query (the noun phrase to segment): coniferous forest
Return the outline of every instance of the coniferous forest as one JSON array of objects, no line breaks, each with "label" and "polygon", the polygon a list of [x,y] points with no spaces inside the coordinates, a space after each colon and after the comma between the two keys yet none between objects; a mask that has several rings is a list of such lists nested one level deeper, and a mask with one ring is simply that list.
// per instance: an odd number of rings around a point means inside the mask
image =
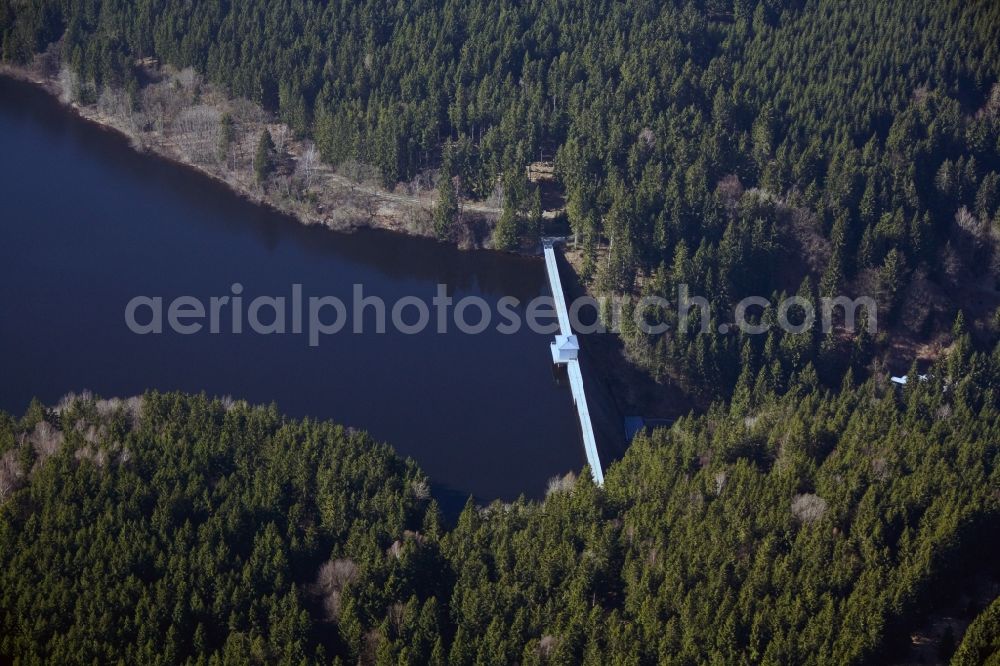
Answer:
[{"label": "coniferous forest", "polygon": [[[582,286],[595,293],[674,296],[683,283],[722,313],[747,295],[874,296],[879,330],[705,335],[664,313],[673,334],[653,336],[628,326],[619,333],[626,359],[651,378],[650,391],[679,389],[699,408],[667,428],[640,434],[597,489],[587,472],[555,482],[545,500],[468,506],[455,518],[442,515],[419,468],[366,435],[327,423],[288,420],[272,408],[155,391],[124,402],[81,396],[0,419],[0,655],[25,663],[728,664],[845,664],[890,662],[909,644],[909,632],[965,578],[992,566],[1000,535],[1000,4],[992,1],[743,0],[531,2],[251,0],[0,0],[0,59],[18,65],[54,49],[73,76],[75,98],[87,104],[113,88],[138,105],[144,84],[143,60],[193,70],[234,99],[250,99],[315,146],[326,164],[367,163],[386,189],[431,172],[440,192],[434,227],[448,240],[461,203],[503,192],[503,211],[492,230],[494,247],[512,250],[538,241],[541,198],[526,173],[533,162],[553,163]],[[998,604],[969,609],[969,631],[935,658],[965,665],[1000,660]],[[274,144],[265,130],[253,162],[259,182],[273,169]],[[890,367],[915,379],[902,387],[889,382]]]},{"label": "coniferous forest", "polygon": [[[835,393],[804,380],[784,395],[771,397],[750,417],[724,405],[638,438],[597,489],[586,472],[553,487],[544,501],[468,505],[447,527],[420,471],[364,435],[326,423],[288,421],[272,409],[185,395],[152,393],[124,402],[71,397],[52,410],[35,404],[22,419],[4,418],[0,427],[3,503],[0,507],[0,652],[30,663],[352,663],[405,664],[881,663],[899,647],[916,616],[933,609],[952,584],[992,559],[1000,536],[1000,413],[995,392],[980,386],[984,376],[1000,374],[1000,359],[963,349],[936,369],[938,378],[897,391],[873,381],[855,385],[850,375]],[[956,663],[976,663],[996,650],[995,605],[974,624]]]},{"label": "coniferous forest", "polygon": [[[580,248],[579,275],[595,292],[675,296],[681,282],[723,311],[746,295],[871,295],[879,300],[879,329],[908,344],[949,345],[947,333],[961,309],[979,343],[988,345],[1000,329],[997,232],[1000,198],[1000,5],[994,2],[860,2],[719,0],[682,2],[415,2],[157,2],[116,3],[97,0],[5,0],[0,3],[0,53],[6,62],[26,62],[52,45],[74,76],[74,95],[84,103],[109,88],[125,90],[137,104],[143,85],[140,58],[194,69],[234,98],[245,98],[271,111],[297,135],[314,139],[321,159],[334,166],[353,160],[370,165],[387,188],[430,170],[439,184],[438,233],[447,239],[456,220],[457,198],[476,200],[502,190],[504,212],[496,223],[493,245],[508,248],[538,239],[537,201],[525,167],[534,161],[553,162],[565,200],[565,216]],[[821,334],[790,340],[728,336],[650,336],[628,329],[622,335],[629,358],[660,382],[674,382],[704,404],[765,382],[783,391],[794,374],[812,363],[825,385],[836,387],[848,365],[857,372],[892,353],[889,336]]]}]

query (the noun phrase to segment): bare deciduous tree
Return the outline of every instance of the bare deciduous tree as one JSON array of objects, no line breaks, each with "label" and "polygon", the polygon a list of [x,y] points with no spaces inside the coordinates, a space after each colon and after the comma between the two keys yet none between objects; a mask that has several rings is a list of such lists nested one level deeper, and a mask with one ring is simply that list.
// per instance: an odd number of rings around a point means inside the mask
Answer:
[{"label": "bare deciduous tree", "polygon": [[822,498],[817,495],[810,493],[805,493],[794,496],[791,506],[792,515],[801,522],[806,524],[814,522],[822,517],[825,513],[827,506],[827,502]]},{"label": "bare deciduous tree", "polygon": [[78,100],[79,94],[79,78],[77,74],[71,70],[68,66],[64,65],[59,72],[58,82],[60,90],[60,98],[63,103],[72,103]]},{"label": "bare deciduous tree", "polygon": [[359,204],[367,217],[369,222],[374,221],[379,209],[379,199],[373,194],[367,191],[362,191],[357,191]]},{"label": "bare deciduous tree", "polygon": [[551,478],[548,482],[546,492],[546,497],[561,492],[571,492],[575,486],[577,478],[574,472],[570,471],[565,475],[561,477],[557,476]]},{"label": "bare deciduous tree", "polygon": [[275,148],[275,152],[279,155],[283,154],[288,147],[289,133],[288,127],[283,124],[278,125],[269,125],[268,128],[271,133]]},{"label": "bare deciduous tree", "polygon": [[296,169],[302,180],[304,188],[308,191],[313,186],[319,165],[319,155],[314,145],[310,142],[306,146],[301,156],[298,161]]},{"label": "bare deciduous tree", "polygon": [[216,108],[205,105],[199,105],[181,111],[172,125],[172,135],[179,150],[190,160],[201,163],[214,163],[221,127],[221,112]]},{"label": "bare deciduous tree", "polygon": [[173,86],[167,82],[152,84],[143,89],[140,102],[142,108],[148,115],[155,132],[164,133],[185,106],[185,102],[182,88]]},{"label": "bare deciduous tree", "polygon": [[38,463],[44,462],[44,460],[58,452],[63,440],[63,434],[46,421],[43,420],[38,423],[28,438],[36,453]]},{"label": "bare deciduous tree", "polygon": [[430,496],[430,488],[428,482],[424,478],[419,480],[415,480],[411,482],[411,488],[416,499],[421,500],[427,500]]},{"label": "bare deciduous tree", "polygon": [[174,73],[172,77],[174,86],[178,88],[187,94],[192,95],[196,94],[201,84],[201,78],[192,67],[188,67]]},{"label": "bare deciduous tree", "polygon": [[546,659],[553,654],[558,646],[558,640],[555,636],[548,634],[541,636],[538,646],[538,653],[541,658]]},{"label": "bare deciduous tree", "polygon": [[130,97],[125,91],[109,87],[105,87],[98,99],[98,109],[104,115],[112,119],[120,129],[124,130],[133,141],[141,141],[140,131],[141,126]]},{"label": "bare deciduous tree", "polygon": [[721,470],[715,474],[714,478],[715,486],[715,494],[720,495],[725,485],[727,479],[727,475],[725,471]]},{"label": "bare deciduous tree", "polygon": [[740,199],[744,192],[744,188],[737,174],[729,174],[719,180],[716,188],[724,206],[731,212],[737,209]]},{"label": "bare deciduous tree", "polygon": [[0,459],[0,503],[4,500],[14,491],[22,485],[24,477],[24,473],[17,459],[17,453],[16,449],[10,449]]},{"label": "bare deciduous tree", "polygon": [[358,566],[348,558],[326,561],[319,569],[316,581],[313,587],[315,593],[322,598],[325,611],[329,619],[336,620],[339,616],[342,591],[358,576]]}]

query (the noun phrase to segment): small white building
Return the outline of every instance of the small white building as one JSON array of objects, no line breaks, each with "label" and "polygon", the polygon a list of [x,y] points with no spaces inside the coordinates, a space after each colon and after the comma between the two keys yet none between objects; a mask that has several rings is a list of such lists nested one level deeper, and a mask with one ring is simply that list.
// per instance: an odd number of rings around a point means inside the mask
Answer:
[{"label": "small white building", "polygon": [[560,334],[555,336],[555,340],[550,345],[553,362],[557,364],[562,364],[572,360],[578,360],[579,344],[576,335],[564,335]]},{"label": "small white building", "polygon": [[[908,376],[891,376],[890,381],[896,384],[905,386],[908,382]],[[924,382],[928,380],[928,374],[922,374],[918,376],[919,381]]]}]

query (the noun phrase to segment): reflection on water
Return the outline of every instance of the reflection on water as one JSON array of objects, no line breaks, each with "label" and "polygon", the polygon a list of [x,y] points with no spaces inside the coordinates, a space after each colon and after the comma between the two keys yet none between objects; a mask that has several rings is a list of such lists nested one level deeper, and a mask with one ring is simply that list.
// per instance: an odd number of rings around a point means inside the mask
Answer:
[{"label": "reflection on water", "polygon": [[135,295],[207,297],[229,293],[231,283],[243,283],[246,297],[289,294],[292,283],[303,283],[305,295],[334,295],[349,302],[353,283],[390,302],[412,294],[430,302],[438,283],[446,283],[453,298],[479,294],[493,305],[505,294],[525,301],[547,292],[542,261],[485,252],[462,252],[435,242],[372,230],[346,235],[302,225],[236,197],[222,186],[181,167],[131,151],[124,140],[71,116],[43,93],[19,83],[0,79],[0,192],[3,213],[0,225],[0,408],[20,414],[33,396],[51,403],[68,391],[86,388],[107,396],[134,394],[151,387],[228,394],[257,403],[275,402],[288,415],[327,418],[366,429],[418,461],[443,494],[457,501],[471,492],[483,499],[541,496],[548,477],[581,467],[584,459],[569,393],[552,380],[547,338],[526,330],[505,336],[492,329],[478,336],[450,333],[335,335],[310,348],[305,337],[219,334],[135,336],[125,326],[124,305]]}]

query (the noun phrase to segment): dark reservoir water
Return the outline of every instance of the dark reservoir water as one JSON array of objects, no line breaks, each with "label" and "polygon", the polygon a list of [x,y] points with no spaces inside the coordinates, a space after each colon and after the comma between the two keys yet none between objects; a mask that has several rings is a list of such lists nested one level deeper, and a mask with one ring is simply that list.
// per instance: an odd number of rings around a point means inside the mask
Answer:
[{"label": "dark reservoir water", "polygon": [[271,403],[290,416],[328,419],[366,429],[420,464],[444,499],[473,494],[482,499],[540,496],[549,477],[583,467],[584,457],[569,390],[554,383],[546,336],[523,330],[507,336],[491,328],[479,335],[464,335],[450,325],[448,334],[374,333],[374,313],[361,336],[345,330],[310,347],[306,336],[220,333],[136,335],[125,326],[124,307],[136,295],[159,296],[166,302],[186,294],[202,299],[229,294],[232,283],[242,283],[246,300],[262,295],[290,297],[293,283],[302,283],[305,297],[333,295],[349,304],[355,282],[390,305],[403,296],[417,296],[429,304],[440,282],[454,299],[476,294],[493,303],[506,294],[524,301],[548,292],[542,261],[482,252],[463,252],[433,242],[371,231],[348,235],[308,227],[244,201],[221,186],[174,164],[134,153],[123,139],[78,119],[37,89],[0,78],[0,409],[21,415],[33,396],[51,404],[67,392],[88,389],[106,397],[134,395],[150,388],[230,395],[255,403]]}]

